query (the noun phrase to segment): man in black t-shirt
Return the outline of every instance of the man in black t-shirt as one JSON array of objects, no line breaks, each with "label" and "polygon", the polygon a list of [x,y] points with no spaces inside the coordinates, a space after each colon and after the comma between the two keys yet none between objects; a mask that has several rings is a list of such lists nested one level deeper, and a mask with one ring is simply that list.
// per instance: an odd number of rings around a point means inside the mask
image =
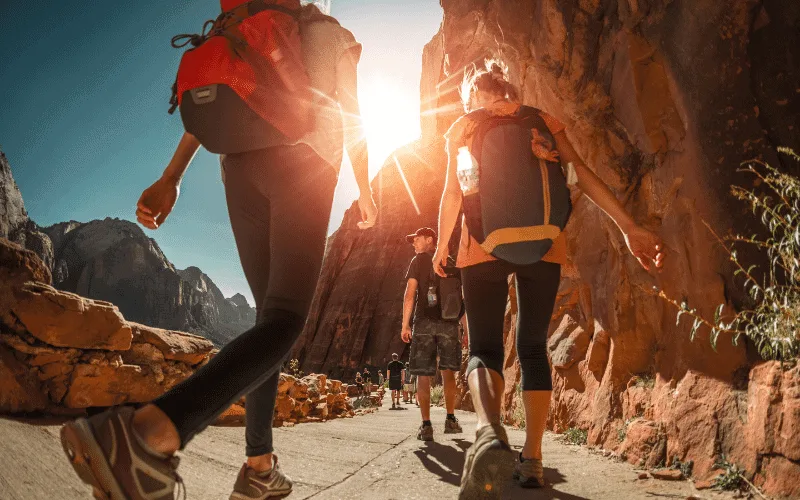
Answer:
[{"label": "man in black t-shirt", "polygon": [[392,405],[392,409],[400,408],[400,392],[402,389],[402,385],[405,369],[404,365],[399,360],[398,354],[394,353],[392,355],[392,362],[389,363],[387,368],[389,379],[389,388],[391,391]]},{"label": "man in black t-shirt", "polygon": [[[442,372],[445,402],[447,414],[443,433],[461,433],[461,428],[454,414],[456,385],[454,373],[460,370],[461,360],[461,348],[457,323],[443,321],[428,317],[426,313],[430,301],[438,300],[435,288],[435,279],[433,274],[432,255],[436,247],[436,232],[430,228],[420,228],[413,234],[406,236],[407,241],[413,245],[416,255],[412,260],[406,276],[407,284],[404,297],[402,330],[401,337],[404,342],[411,342],[410,353],[410,373],[417,376],[417,397],[421,411],[422,421],[417,438],[426,441],[433,441],[433,429],[430,419],[430,393],[432,381],[436,375],[437,367],[437,354],[439,359],[438,367]],[[411,325],[413,313],[413,332]]]}]

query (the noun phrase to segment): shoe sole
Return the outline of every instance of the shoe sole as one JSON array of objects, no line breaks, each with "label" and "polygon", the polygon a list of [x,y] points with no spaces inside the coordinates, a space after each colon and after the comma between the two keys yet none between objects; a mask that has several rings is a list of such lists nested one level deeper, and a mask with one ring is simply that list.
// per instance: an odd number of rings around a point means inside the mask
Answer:
[{"label": "shoe sole", "polygon": [[442,432],[445,434],[460,434],[464,432],[461,430],[446,429]]},{"label": "shoe sole", "polygon": [[288,492],[277,492],[273,493],[269,492],[264,496],[256,497],[252,497],[241,494],[237,492],[234,492],[230,495],[229,500],[255,500],[278,499],[282,499],[288,497],[292,492],[291,488]]},{"label": "shoe sole", "polygon": [[83,482],[93,488],[95,498],[102,500],[128,500],[114,476],[103,452],[96,440],[87,419],[82,418],[68,423],[62,427],[60,434],[62,446],[66,456],[76,473]]},{"label": "shoe sole", "polygon": [[496,439],[489,444],[477,451],[473,460],[469,476],[459,494],[459,500],[491,500],[500,499],[514,472],[514,459],[513,454],[508,446],[500,440]]}]

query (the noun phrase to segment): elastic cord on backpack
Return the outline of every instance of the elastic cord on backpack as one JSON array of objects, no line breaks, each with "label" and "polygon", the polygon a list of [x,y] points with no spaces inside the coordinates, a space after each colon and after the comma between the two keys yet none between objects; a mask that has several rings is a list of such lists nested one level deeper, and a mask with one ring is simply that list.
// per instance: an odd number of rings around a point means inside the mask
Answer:
[{"label": "elastic cord on backpack", "polygon": [[[269,3],[265,0],[252,0],[231,10],[222,12],[215,20],[207,20],[204,24],[200,34],[180,34],[172,37],[171,44],[173,48],[179,49],[191,44],[193,48],[197,48],[210,38],[214,36],[223,36],[231,42],[231,47],[236,55],[240,56],[239,49],[246,45],[245,41],[231,34],[229,28],[238,25],[247,18],[266,10],[271,10],[283,13],[298,20],[303,9],[295,10],[279,5]],[[172,115],[178,106],[177,78],[173,84],[168,113]]]}]

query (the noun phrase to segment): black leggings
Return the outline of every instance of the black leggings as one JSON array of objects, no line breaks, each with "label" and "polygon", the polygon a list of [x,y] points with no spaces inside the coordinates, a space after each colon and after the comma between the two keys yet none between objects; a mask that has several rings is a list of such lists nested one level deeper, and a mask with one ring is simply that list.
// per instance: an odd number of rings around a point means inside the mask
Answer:
[{"label": "black leggings", "polygon": [[257,456],[272,452],[272,423],[280,368],[302,330],[316,286],[324,252],[328,224],[337,177],[335,170],[306,145],[278,147],[223,157],[222,163],[228,210],[243,270],[256,302],[257,324],[226,345],[209,363],[153,402],[174,422],[180,436],[182,448],[242,395],[247,397],[246,428],[246,455]]},{"label": "black leggings", "polygon": [[547,335],[560,280],[560,265],[542,261],[526,266],[520,266],[501,261],[491,261],[466,267],[461,270],[469,335],[470,357],[467,370],[467,376],[476,368],[488,368],[503,376],[504,352],[503,331],[508,292],[508,276],[516,272],[517,307],[516,344],[522,375],[522,387],[523,391],[540,390],[552,390],[552,382],[547,353]]}]

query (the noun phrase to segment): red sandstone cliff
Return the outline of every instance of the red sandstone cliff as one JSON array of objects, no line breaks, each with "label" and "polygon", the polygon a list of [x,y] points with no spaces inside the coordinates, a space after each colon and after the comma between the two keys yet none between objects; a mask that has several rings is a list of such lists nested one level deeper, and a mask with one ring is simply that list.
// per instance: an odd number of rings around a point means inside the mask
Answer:
[{"label": "red sandstone cliff", "polygon": [[[703,221],[722,231],[748,226],[747,209],[728,195],[729,185],[749,182],[735,173],[741,162],[758,155],[778,165],[775,146],[800,147],[799,4],[786,0],[742,1],[602,0],[570,1],[484,0],[440,0],[445,12],[441,30],[425,48],[421,86],[423,106],[423,146],[414,146],[421,160],[403,158],[404,171],[423,213],[417,216],[390,160],[374,185],[381,193],[381,225],[372,234],[353,231],[356,214],[352,210],[331,242],[311,320],[295,352],[310,369],[333,370],[366,362],[379,363],[387,353],[403,348],[397,339],[403,270],[411,253],[394,240],[409,229],[434,223],[442,173],[441,134],[461,112],[455,91],[464,67],[487,56],[503,56],[526,104],[546,110],[567,124],[569,136],[588,163],[610,186],[640,224],[659,233],[665,240],[669,259],[661,275],[646,274],[628,253],[617,227],[588,200],[575,193],[575,212],[568,228],[571,263],[566,266],[549,340],[555,388],[549,422],[555,431],[577,426],[589,431],[589,444],[615,450],[632,462],[653,466],[673,460],[694,461],[694,476],[705,477],[722,454],[755,475],[755,481],[771,494],[800,495],[800,371],[762,362],[745,346],[735,347],[722,338],[716,353],[702,334],[692,343],[686,325],[675,326],[675,310],[648,293],[655,285],[674,297],[683,297],[708,316],[720,301],[735,306],[739,299],[725,261]],[[507,408],[511,410],[518,373],[513,353],[513,310],[507,321]]]}]

